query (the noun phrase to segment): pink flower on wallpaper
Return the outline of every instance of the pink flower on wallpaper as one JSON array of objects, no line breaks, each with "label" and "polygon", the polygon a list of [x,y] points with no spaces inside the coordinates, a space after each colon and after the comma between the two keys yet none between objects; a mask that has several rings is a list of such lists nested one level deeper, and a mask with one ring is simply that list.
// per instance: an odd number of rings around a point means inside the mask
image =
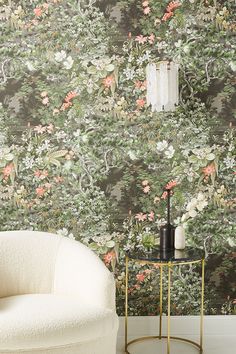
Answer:
[{"label": "pink flower on wallpaper", "polygon": [[39,134],[44,134],[42,133],[46,132],[46,127],[41,126],[43,125],[39,125],[34,127],[34,131]]},{"label": "pink flower on wallpaper", "polygon": [[34,172],[34,176],[39,178],[41,175],[41,171],[39,170],[37,170]]},{"label": "pink flower on wallpaper", "polygon": [[13,170],[14,170],[14,166],[13,163],[11,163],[9,164],[3,168],[3,175],[4,179],[7,179],[10,175]]},{"label": "pink flower on wallpaper", "polygon": [[149,183],[149,181],[147,180],[143,180],[142,182],[142,186],[147,186]]},{"label": "pink flower on wallpaper", "polygon": [[103,81],[103,85],[107,88],[110,88],[114,82],[114,76],[112,75],[107,76],[105,79],[103,79],[102,83]]},{"label": "pink flower on wallpaper", "polygon": [[43,91],[42,93],[41,91],[41,97],[44,97],[48,96],[48,92],[47,91]]},{"label": "pink flower on wallpaper", "polygon": [[136,41],[140,44],[145,44],[143,43],[147,42],[147,37],[142,36],[144,35],[138,35],[140,36],[136,36],[135,41]]},{"label": "pink flower on wallpaper", "polygon": [[166,22],[169,18],[170,18],[175,14],[172,12],[168,12],[164,14],[162,18],[162,21]]},{"label": "pink flower on wallpaper", "polygon": [[72,102],[71,101],[63,103],[60,109],[61,111],[65,111],[67,109],[72,106]]},{"label": "pink flower on wallpaper", "polygon": [[155,35],[152,33],[148,38],[149,43],[152,44],[154,43],[155,39]]},{"label": "pink flower on wallpaper", "polygon": [[48,105],[49,103],[49,99],[50,98],[47,97],[43,98],[42,103],[44,105]]},{"label": "pink flower on wallpaper", "polygon": [[58,184],[63,182],[64,180],[64,178],[60,176],[55,176],[57,177],[54,177],[55,182],[58,183]]},{"label": "pink flower on wallpaper", "polygon": [[143,188],[143,192],[146,194],[150,192],[150,186],[148,185]]},{"label": "pink flower on wallpaper", "polygon": [[104,255],[104,261],[106,265],[109,265],[112,261],[112,260],[116,258],[116,255],[114,251],[112,251],[108,252],[108,253]]},{"label": "pink flower on wallpaper", "polygon": [[169,181],[165,187],[165,189],[171,190],[173,188],[177,185],[177,181],[173,180],[172,180],[170,181]]},{"label": "pink flower on wallpaper", "polygon": [[138,88],[138,90],[141,86],[141,82],[142,81],[139,80],[135,81],[134,85],[135,83],[135,88]]},{"label": "pink flower on wallpaper", "polygon": [[149,14],[151,10],[150,7],[145,7],[143,10],[143,11],[145,15]]},{"label": "pink flower on wallpaper", "polygon": [[45,188],[47,188],[49,190],[52,188],[52,184],[50,183],[46,183],[44,184]]},{"label": "pink flower on wallpaper", "polygon": [[70,91],[65,98],[65,102],[69,102],[70,101],[74,98],[78,96],[78,94],[74,91]]},{"label": "pink flower on wallpaper", "polygon": [[167,12],[172,12],[176,9],[181,6],[181,3],[178,1],[171,1],[168,5],[166,9]]},{"label": "pink flower on wallpaper", "polygon": [[42,14],[42,9],[40,7],[36,7],[34,10],[34,13],[36,17],[40,17]]},{"label": "pink flower on wallpaper", "polygon": [[145,99],[138,99],[137,98],[136,103],[138,107],[139,108],[143,108],[145,104]]},{"label": "pink flower on wallpaper", "polygon": [[168,194],[167,191],[164,191],[161,197],[161,199],[166,199]]},{"label": "pink flower on wallpaper", "polygon": [[142,81],[139,80],[135,81],[135,88],[140,89],[142,91],[144,91],[145,90],[147,85],[146,80]]},{"label": "pink flower on wallpaper", "polygon": [[47,127],[47,132],[50,134],[53,132],[54,128],[53,124],[50,123]]},{"label": "pink flower on wallpaper", "polygon": [[140,273],[136,275],[136,277],[137,281],[142,282],[144,281],[146,276],[145,273]]},{"label": "pink flower on wallpaper", "polygon": [[204,168],[202,170],[205,175],[205,176],[209,176],[211,175],[216,171],[214,163],[212,163],[210,164]]},{"label": "pink flower on wallpaper", "polygon": [[154,219],[155,215],[153,211],[151,211],[148,215],[148,220],[150,221],[154,221]]},{"label": "pink flower on wallpaper", "polygon": [[41,171],[40,179],[44,179],[44,178],[48,177],[48,171],[46,170],[42,170],[44,171]]},{"label": "pink flower on wallpaper", "polygon": [[147,214],[143,214],[141,211],[139,214],[138,212],[135,216],[135,220],[136,219],[139,221],[145,221],[147,218]]},{"label": "pink flower on wallpaper", "polygon": [[149,3],[149,1],[145,0],[144,2],[143,0],[142,6],[144,7],[148,7]]},{"label": "pink flower on wallpaper", "polygon": [[37,187],[39,188],[36,188],[36,193],[38,197],[42,197],[45,193],[46,192],[45,188],[41,187]]}]

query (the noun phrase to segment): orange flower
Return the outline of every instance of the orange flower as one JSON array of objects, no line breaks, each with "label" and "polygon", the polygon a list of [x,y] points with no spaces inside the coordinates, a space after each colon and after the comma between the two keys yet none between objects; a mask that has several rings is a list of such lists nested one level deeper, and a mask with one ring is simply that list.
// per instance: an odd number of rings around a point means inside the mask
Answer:
[{"label": "orange flower", "polygon": [[103,78],[103,82],[102,80],[103,84],[106,88],[110,88],[112,85],[114,81],[114,76],[112,75],[107,76],[104,80]]},{"label": "orange flower", "polygon": [[47,170],[39,171],[41,170],[36,170],[34,173],[35,176],[41,179],[43,179],[47,177],[48,175],[48,171]]},{"label": "orange flower", "polygon": [[41,176],[41,171],[37,170],[34,172],[34,176],[39,177]]},{"label": "orange flower", "polygon": [[216,171],[214,163],[211,163],[211,164],[207,166],[202,170],[205,175],[205,176],[209,176],[211,175]]},{"label": "orange flower", "polygon": [[112,261],[112,260],[116,258],[116,255],[114,251],[112,251],[108,252],[105,256],[104,254],[104,261],[106,265],[109,265]]},{"label": "orange flower", "polygon": [[145,104],[145,99],[138,99],[137,98],[136,103],[138,107],[139,108],[143,108]]},{"label": "orange flower", "polygon": [[147,85],[146,80],[142,82],[143,81],[138,80],[136,81],[135,82],[135,88],[140,89],[142,91],[144,91],[145,90]]},{"label": "orange flower", "polygon": [[8,178],[13,170],[14,170],[14,166],[13,163],[11,163],[9,164],[3,168],[3,173],[4,179],[8,179]]},{"label": "orange flower", "polygon": [[167,191],[164,191],[161,197],[161,199],[166,199],[168,194]]},{"label": "orange flower", "polygon": [[36,188],[36,193],[38,197],[40,197],[44,195],[46,191],[43,187],[40,187]]},{"label": "orange flower", "polygon": [[65,102],[69,102],[70,101],[75,97],[78,95],[75,91],[70,91],[67,95],[65,99]]},{"label": "orange flower", "polygon": [[142,282],[145,280],[146,274],[143,272],[144,273],[140,273],[136,275],[136,277],[137,281]]},{"label": "orange flower", "polygon": [[165,187],[165,189],[168,189],[169,190],[173,188],[177,185],[177,181],[173,180],[170,181],[170,183],[169,181]]},{"label": "orange flower", "polygon": [[173,12],[173,10],[174,10],[181,6],[181,3],[178,1],[171,1],[168,5],[166,9],[167,12]]},{"label": "orange flower", "polygon": [[34,10],[34,13],[36,17],[40,17],[42,14],[42,9],[40,7],[36,7]]},{"label": "orange flower", "polygon": [[168,20],[168,19],[174,15],[174,13],[172,12],[168,12],[164,14],[162,18],[162,22],[163,20],[164,22]]},{"label": "orange flower", "polygon": [[61,111],[65,111],[67,109],[71,106],[72,106],[72,102],[70,101],[68,102],[63,103],[60,109]]}]

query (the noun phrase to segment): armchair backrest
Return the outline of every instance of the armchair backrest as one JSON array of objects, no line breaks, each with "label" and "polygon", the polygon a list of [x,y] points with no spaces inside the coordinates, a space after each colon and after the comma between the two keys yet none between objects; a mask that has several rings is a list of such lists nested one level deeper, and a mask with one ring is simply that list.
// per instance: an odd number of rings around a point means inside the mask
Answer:
[{"label": "armchair backrest", "polygon": [[15,295],[39,293],[50,293],[54,284],[54,270],[59,246],[63,237],[49,233],[32,231],[7,231],[5,232],[0,232],[0,297],[12,296]]},{"label": "armchair backrest", "polygon": [[98,306],[115,309],[115,284],[113,276],[96,254],[87,247],[81,243],[58,235],[43,232],[31,231],[7,231],[5,232],[0,232],[0,298],[10,296],[28,294],[50,293],[68,296],[73,294],[80,301]]}]

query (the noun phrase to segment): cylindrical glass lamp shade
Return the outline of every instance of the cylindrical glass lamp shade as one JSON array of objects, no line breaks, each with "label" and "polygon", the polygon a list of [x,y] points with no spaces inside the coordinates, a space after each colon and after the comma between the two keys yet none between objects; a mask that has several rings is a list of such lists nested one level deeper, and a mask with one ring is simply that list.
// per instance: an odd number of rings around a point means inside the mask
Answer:
[{"label": "cylindrical glass lamp shade", "polygon": [[156,64],[152,63],[148,64],[146,68],[147,92],[147,104],[152,106],[152,111],[169,111],[174,110],[176,106],[179,102],[179,87],[178,70],[179,66],[176,62],[161,61]]}]

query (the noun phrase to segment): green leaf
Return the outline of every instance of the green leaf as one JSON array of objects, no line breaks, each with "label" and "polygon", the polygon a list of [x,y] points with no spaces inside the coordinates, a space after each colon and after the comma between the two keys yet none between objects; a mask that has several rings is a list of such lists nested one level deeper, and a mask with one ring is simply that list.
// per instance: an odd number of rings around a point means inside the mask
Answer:
[{"label": "green leaf", "polygon": [[105,66],[106,71],[107,71],[109,72],[114,71],[115,67],[113,64],[110,64]]},{"label": "green leaf", "polygon": [[11,153],[7,153],[9,154],[4,155],[4,159],[8,161],[12,161],[14,157],[15,156]]},{"label": "green leaf", "polygon": [[113,248],[115,246],[115,242],[112,240],[111,240],[107,242],[106,245],[108,248]]},{"label": "green leaf", "polygon": [[95,66],[91,66],[87,68],[87,70],[88,74],[92,74],[92,75],[96,74],[97,70]]}]

